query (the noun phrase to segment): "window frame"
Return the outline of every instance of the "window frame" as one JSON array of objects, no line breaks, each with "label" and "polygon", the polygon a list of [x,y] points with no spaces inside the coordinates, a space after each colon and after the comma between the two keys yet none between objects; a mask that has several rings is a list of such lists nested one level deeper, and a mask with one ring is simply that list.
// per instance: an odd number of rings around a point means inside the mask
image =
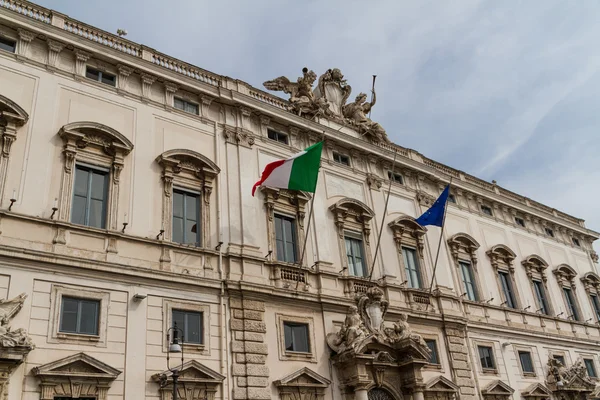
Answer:
[{"label": "window frame", "polygon": [[[582,357],[584,364],[587,373],[589,378],[596,380],[598,379],[598,375],[596,367],[594,358],[592,357]],[[590,372],[590,366],[593,372],[593,375],[590,375],[589,370]],[[590,363],[588,366],[588,362]]]},{"label": "window frame", "polygon": [[[364,240],[362,234],[357,232],[351,231],[344,231],[344,241],[346,249],[346,257],[348,272],[350,276],[362,278],[369,276],[369,269],[365,255],[365,245]],[[358,275],[354,273],[351,273],[351,269],[350,264],[348,261],[348,257],[352,257],[354,266],[356,260],[356,256],[353,252],[353,242],[356,242],[357,246],[359,246],[361,261],[362,265],[363,275]],[[348,241],[350,242],[350,246],[351,254],[348,254]]]},{"label": "window frame", "polygon": [[[489,217],[494,217],[494,213],[492,207],[489,206],[484,204],[481,204],[480,207],[481,213]],[[484,210],[489,210],[489,214],[487,211]]]},{"label": "window frame", "polygon": [[547,298],[547,293],[543,281],[536,279],[532,279],[532,283],[534,290],[534,297],[538,305],[538,309],[545,315],[549,316],[551,315]]},{"label": "window frame", "polygon": [[[416,289],[423,289],[423,285],[422,268],[419,261],[419,253],[417,249],[406,245],[402,245],[401,248],[403,259],[404,272],[407,282],[409,288]],[[408,251],[413,253],[414,255],[413,259],[415,264],[414,273],[416,276],[417,282],[416,287],[412,281],[412,272],[410,268],[407,264],[408,257],[406,255]]]},{"label": "window frame", "polygon": [[[296,218],[274,210],[274,214],[273,216],[274,220],[275,234],[275,257],[279,262],[294,263],[298,262],[298,244],[297,237],[298,235]],[[282,233],[284,237],[280,240],[277,237],[277,219],[284,221],[291,221],[292,242],[291,240],[293,260],[287,260],[287,250],[286,243],[288,243],[287,239],[283,225],[282,226]],[[284,252],[283,260],[280,256],[278,246],[278,242],[283,242]]]},{"label": "window frame", "polygon": [[555,268],[553,272],[555,276],[562,293],[563,303],[570,314],[566,318],[572,321],[583,322],[582,318],[583,314],[579,301],[575,278],[577,275],[576,271],[571,267],[565,264],[561,264]]},{"label": "window frame", "polygon": [[[10,38],[6,36],[2,35],[1,37],[0,35],[0,50],[5,51],[9,53],[16,54],[17,44],[17,40]],[[7,49],[1,46],[4,45],[8,48],[9,46],[6,42],[11,42],[15,44],[12,47],[12,51]]]},{"label": "window frame", "polygon": [[[201,329],[202,327],[202,343],[196,343],[188,342],[184,336],[183,344],[185,353],[207,356],[211,355],[211,326],[210,328],[211,312],[210,305],[199,301],[184,300],[168,298],[162,298],[163,332],[167,332],[173,325],[173,310],[188,312],[202,313]],[[169,345],[165,335],[163,335],[162,348],[162,352],[167,353]]]},{"label": "window frame", "polygon": [[548,266],[547,262],[537,255],[531,254],[523,259],[521,263],[525,269],[530,285],[534,300],[536,301],[537,307],[536,312],[542,308],[542,303],[541,305],[536,292],[534,281],[540,282],[544,292],[546,304],[545,304],[547,311],[543,314],[553,318],[555,315],[554,306],[552,300],[548,295],[550,292],[548,286],[546,273],[545,272]]},{"label": "window frame", "polygon": [[[85,74],[86,79],[109,86],[117,88],[117,75],[109,72],[103,71],[102,69],[88,65],[86,65]],[[92,71],[98,74],[98,79],[95,79],[89,76],[88,75],[88,71]],[[112,83],[108,83],[104,81],[103,76],[113,77]]]},{"label": "window frame", "polygon": [[454,204],[458,204],[457,200],[455,195],[451,193],[449,193],[448,198],[448,202]]},{"label": "window frame", "polygon": [[546,236],[548,237],[555,238],[554,230],[552,228],[544,227],[544,231]]},{"label": "window frame", "polygon": [[[186,343],[194,345],[204,345],[204,332],[205,328],[203,323],[204,319],[203,312],[195,310],[172,308],[171,311],[171,320],[172,324],[171,327],[174,327],[175,319],[175,313],[179,313],[183,314],[184,322],[184,327],[178,327],[183,333],[183,343]],[[195,314],[199,316],[199,342],[195,342],[190,341],[187,328],[188,328],[187,316],[191,314]]]},{"label": "window frame", "polygon": [[[272,128],[267,128],[267,137],[268,139],[281,144],[284,145],[289,145],[290,143],[288,134],[281,132]],[[284,139],[285,140],[280,140],[280,139]]]},{"label": "window frame", "polygon": [[[492,373],[496,374],[498,371],[497,362],[495,358],[494,349],[493,344],[484,344],[480,343],[476,345],[477,349],[477,352],[479,360],[479,364],[481,368],[483,373]],[[482,353],[482,349],[489,349],[489,359],[491,360],[492,366],[484,366]]]},{"label": "window frame", "polygon": [[351,167],[351,165],[350,156],[337,151],[333,151],[332,154],[332,158],[335,163],[349,167]]},{"label": "window frame", "polygon": [[[435,354],[435,359],[437,362],[430,361],[429,365],[437,367],[441,367],[441,361],[439,355],[440,355],[439,350],[438,342],[436,338],[428,338],[424,338],[426,344],[432,352],[432,356],[434,356]],[[432,348],[429,344],[430,343],[434,343],[433,344]],[[431,358],[433,361],[434,357]]]},{"label": "window frame", "polygon": [[404,185],[404,177],[401,173],[389,170],[387,172],[388,180],[390,180],[395,183],[402,185]]},{"label": "window frame", "polygon": [[[181,97],[175,96],[173,98],[173,109],[178,110],[187,114],[199,116],[200,114],[200,105],[197,103],[192,102],[185,99]],[[187,106],[191,106],[193,107],[195,111],[193,112],[187,110]],[[182,108],[177,107],[177,103],[178,101],[182,103]]]},{"label": "window frame", "polygon": [[[561,352],[561,353],[552,352],[551,355],[552,358],[558,361],[565,367],[567,367],[566,360],[566,356],[565,354]],[[559,359],[560,357],[560,361]]]},{"label": "window frame", "polygon": [[448,246],[455,265],[456,281],[461,291],[461,295],[468,292],[467,288],[465,284],[461,262],[470,265],[470,271],[472,276],[475,295],[476,300],[465,299],[468,301],[473,301],[477,302],[481,301],[481,296],[483,292],[480,283],[477,252],[480,246],[478,242],[468,234],[464,233],[458,233],[447,239]]},{"label": "window frame", "polygon": [[572,244],[578,248],[582,248],[581,243],[579,239],[575,237],[570,238],[572,239]]},{"label": "window frame", "polygon": [[566,307],[570,313],[566,318],[575,321],[581,321],[581,315],[580,315],[573,289],[570,287],[562,286],[563,295],[563,299],[565,302]]},{"label": "window frame", "polygon": [[504,300],[509,308],[517,309],[519,308],[514,293],[514,289],[511,278],[509,272],[504,271],[499,269],[497,273],[501,283],[502,292],[504,297]]},{"label": "window frame", "polygon": [[[60,307],[61,311],[59,317],[59,325],[58,332],[61,333],[81,335],[92,336],[99,336],[99,332],[100,326],[99,322],[100,318],[100,306],[101,308],[100,300],[94,299],[89,299],[81,297],[65,296],[61,296],[61,303]],[[95,304],[95,310],[94,333],[80,331],[82,316],[82,305],[85,303]],[[64,327],[65,300],[75,301],[77,302],[76,323],[75,331],[65,330]]]},{"label": "window frame", "polygon": [[525,219],[518,216],[515,216],[514,218],[516,225],[521,226],[523,228],[527,228],[526,224]]},{"label": "window frame", "polygon": [[[527,376],[534,377],[536,376],[536,371],[532,353],[530,349],[524,350],[526,349],[516,349],[520,367],[523,376]],[[529,358],[529,360],[531,367],[531,371],[527,371],[526,372],[525,367],[523,364],[523,360],[521,357],[522,354],[527,354]]]},{"label": "window frame", "polygon": [[[283,320],[284,338],[284,345],[286,353],[312,354],[311,353],[310,326],[306,323],[302,322],[298,322]],[[306,346],[307,351],[293,350],[288,349],[288,344],[286,340],[287,336],[286,331],[287,326],[291,329],[293,335],[293,328],[301,328],[299,327],[305,328]],[[292,347],[294,344],[294,340],[292,337]]]},{"label": "window frame", "polygon": [[[313,363],[317,363],[316,336],[313,318],[308,316],[284,314],[277,313],[276,316],[277,336],[278,340],[279,358],[280,361],[303,361]],[[307,335],[309,350],[308,352],[290,351],[286,349],[285,336],[285,323],[298,324],[306,325],[308,330]]]},{"label": "window frame", "polygon": [[[172,196],[173,200],[172,204],[171,227],[171,241],[182,245],[198,247],[202,247],[202,234],[203,228],[202,224],[203,218],[202,211],[202,193],[197,191],[192,190],[178,186],[174,186],[172,190]],[[186,219],[187,207],[186,199],[189,197],[195,199],[196,205],[196,211],[197,213],[195,223],[196,221],[196,241],[192,243],[186,241],[186,234],[185,223],[190,220]],[[177,241],[174,238],[175,226],[175,195],[183,195],[183,216],[180,218],[184,221],[182,225],[183,231],[183,242]]]},{"label": "window frame", "polygon": [[[106,229],[109,197],[110,169],[103,167],[82,162],[76,162],[74,168],[74,173],[71,205],[70,218],[70,222],[77,225],[100,229]],[[89,224],[89,217],[92,187],[91,186],[93,174],[102,175],[104,178],[104,186],[102,204],[102,219],[101,226],[93,226]],[[76,195],[75,188],[77,181],[77,176],[78,170],[83,170],[88,172],[88,186],[86,196],[84,223],[78,223],[73,221],[74,216],[75,198]]]},{"label": "window frame", "polygon": [[[459,262],[460,276],[464,291],[468,300],[476,302],[480,301],[480,297],[476,283],[474,274],[473,270],[473,266],[471,262],[466,260],[460,260]],[[470,280],[471,292],[470,291],[466,281],[465,270],[468,272]]]}]

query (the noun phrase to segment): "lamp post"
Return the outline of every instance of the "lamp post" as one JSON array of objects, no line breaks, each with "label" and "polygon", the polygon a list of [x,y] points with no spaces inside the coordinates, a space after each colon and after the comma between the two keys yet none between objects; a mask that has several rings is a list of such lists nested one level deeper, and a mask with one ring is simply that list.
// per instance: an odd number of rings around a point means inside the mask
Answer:
[{"label": "lamp post", "polygon": [[[172,373],[172,382],[173,386],[172,397],[173,400],[178,400],[177,385],[180,371],[183,367],[184,357],[183,347],[184,339],[183,331],[177,327],[176,321],[173,326],[167,330],[167,342],[169,345],[167,353],[167,366],[168,370]],[[181,366],[179,369],[175,368],[170,368],[169,357],[170,353],[181,353]]]}]

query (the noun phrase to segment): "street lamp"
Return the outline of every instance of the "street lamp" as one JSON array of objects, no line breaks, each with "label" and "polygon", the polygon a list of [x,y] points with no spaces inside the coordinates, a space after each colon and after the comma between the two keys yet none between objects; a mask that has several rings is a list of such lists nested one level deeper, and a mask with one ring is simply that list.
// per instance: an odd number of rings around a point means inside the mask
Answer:
[{"label": "street lamp", "polygon": [[[172,382],[173,386],[172,397],[173,400],[178,400],[177,385],[180,371],[183,369],[184,355],[183,349],[184,339],[183,331],[177,327],[176,321],[173,326],[167,330],[167,341],[168,345],[167,358],[167,366],[168,370],[172,373]],[[179,369],[175,368],[170,368],[170,353],[181,353],[181,366]],[[167,385],[166,378],[161,386],[163,387]]]}]

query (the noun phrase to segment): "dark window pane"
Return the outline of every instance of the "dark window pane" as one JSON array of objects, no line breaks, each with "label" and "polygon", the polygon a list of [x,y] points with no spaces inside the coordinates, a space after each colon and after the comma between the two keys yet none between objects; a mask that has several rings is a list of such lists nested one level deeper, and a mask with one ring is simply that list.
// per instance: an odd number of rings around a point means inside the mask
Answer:
[{"label": "dark window pane", "polygon": [[456,199],[454,195],[453,194],[449,194],[448,197],[448,201],[452,203],[455,203],[456,205]]},{"label": "dark window pane", "polygon": [[88,226],[100,228],[104,228],[104,221],[103,202],[99,200],[91,200],[90,203],[89,217],[89,221]]},{"label": "dark window pane", "polygon": [[173,227],[172,238],[174,242],[178,243],[182,243],[184,242],[183,225],[183,218],[173,217]]},{"label": "dark window pane", "polygon": [[101,228],[105,227],[105,221],[107,194],[107,182],[108,174],[103,171],[94,170],[88,167],[76,165],[73,201],[71,213],[71,222],[84,225]]},{"label": "dark window pane", "polygon": [[88,189],[89,177],[90,172],[86,169],[80,167],[76,167],[75,178],[74,190],[74,194],[77,195],[86,197],[88,193]]},{"label": "dark window pane", "polygon": [[96,81],[100,81],[100,71],[97,70],[89,67],[87,67],[86,70],[86,77],[90,79],[92,79]]},{"label": "dark window pane", "polygon": [[102,83],[107,84],[113,86],[115,86],[116,82],[116,77],[113,75],[105,73],[102,73],[101,79]]},{"label": "dark window pane", "polygon": [[91,198],[96,199],[103,200],[105,196],[106,190],[106,179],[107,175],[106,174],[93,171],[92,173],[91,192]]},{"label": "dark window pane", "polygon": [[173,328],[177,327],[179,329],[183,330],[185,327],[184,321],[185,315],[184,311],[174,310],[172,312],[172,319],[173,324],[172,326]]},{"label": "dark window pane", "polygon": [[72,223],[84,225],[85,224],[86,210],[87,198],[80,196],[74,196],[73,201],[71,220]]},{"label": "dark window pane", "polygon": [[584,362],[586,367],[587,373],[589,377],[596,378],[597,376],[593,359],[584,359]]},{"label": "dark window pane", "polygon": [[600,321],[600,302],[597,295],[593,294],[590,295],[592,301],[593,307],[597,317],[598,321]]},{"label": "dark window pane", "polygon": [[10,39],[2,37],[0,37],[0,49],[14,53],[16,48],[16,42]]},{"label": "dark window pane", "polygon": [[284,335],[285,345],[286,351],[293,351],[293,345],[292,328],[289,324],[285,323],[284,324]]},{"label": "dark window pane", "polygon": [[535,373],[532,360],[530,352],[520,351],[518,353],[523,372],[526,373]]},{"label": "dark window pane", "polygon": [[493,213],[491,208],[487,206],[483,205],[481,207],[481,211],[485,214],[491,216],[493,216]]},{"label": "dark window pane", "polygon": [[185,196],[185,205],[186,219],[194,221],[196,221],[197,216],[198,212],[198,201],[197,203],[198,196],[186,193]]},{"label": "dark window pane", "polygon": [[580,247],[580,243],[579,239],[573,237],[572,240],[573,244],[578,247]]},{"label": "dark window pane", "polygon": [[275,231],[277,251],[276,255],[278,260],[288,262],[296,262],[296,245],[295,222],[294,218],[279,215],[275,215]]},{"label": "dark window pane", "polygon": [[525,224],[525,223],[524,219],[523,219],[519,217],[515,217],[515,222],[519,225],[523,227],[527,226]]},{"label": "dark window pane", "polygon": [[201,322],[202,316],[200,313],[186,312],[187,322],[185,332],[185,341],[191,343],[201,343]]},{"label": "dark window pane", "polygon": [[187,219],[185,221],[186,226],[185,231],[185,243],[190,244],[196,244],[197,242],[197,236],[196,234],[197,230],[196,221]]},{"label": "dark window pane", "polygon": [[543,313],[544,314],[549,315],[549,309],[548,304],[546,299],[545,290],[542,282],[540,281],[535,281],[534,279],[533,283],[537,301],[538,303],[539,311]]},{"label": "dark window pane", "polygon": [[185,106],[184,105],[184,101],[178,98],[175,98],[174,101],[174,107],[181,110],[184,110]]},{"label": "dark window pane", "polygon": [[285,261],[285,246],[283,230],[283,217],[275,215],[275,225],[276,247],[276,252],[277,260],[281,261]]},{"label": "dark window pane", "polygon": [[478,349],[481,365],[483,369],[495,369],[495,365],[493,356],[493,352],[491,347],[483,346],[478,346]]},{"label": "dark window pane", "polygon": [[425,340],[426,343],[431,352],[431,356],[430,361],[431,364],[440,364],[437,349],[436,341],[434,340]]},{"label": "dark window pane", "polygon": [[498,273],[505,300],[507,306],[512,308],[516,308],[516,303],[513,292],[512,285],[509,274],[500,270]]},{"label": "dark window pane", "polygon": [[421,288],[421,283],[420,270],[415,249],[404,247],[402,247],[403,258],[405,266],[406,278],[408,282],[409,287],[414,288]]},{"label": "dark window pane", "polygon": [[89,301],[81,300],[80,310],[81,310],[79,333],[96,335],[98,332],[97,328],[98,316],[98,303],[94,301]]},{"label": "dark window pane", "polygon": [[179,192],[174,192],[173,195],[173,216],[183,218],[184,212],[183,204],[184,202],[183,198],[183,194]]},{"label": "dark window pane", "polygon": [[569,317],[574,319],[575,320],[579,321],[579,316],[575,302],[571,289],[567,288],[563,288],[563,290],[567,304],[568,310],[570,313]]},{"label": "dark window pane", "polygon": [[60,332],[97,335],[98,331],[99,301],[63,297],[62,300],[60,328]]},{"label": "dark window pane", "polygon": [[461,273],[466,295],[469,300],[476,301],[478,300],[478,296],[475,283],[473,274],[471,264],[466,262],[460,262],[460,267]]},{"label": "dark window pane", "polygon": [[564,356],[560,355],[553,355],[553,358],[558,361],[564,366],[566,366],[566,364]]},{"label": "dark window pane", "polygon": [[77,331],[77,324],[78,302],[76,299],[72,299],[63,297],[62,300],[62,305],[61,318],[60,331],[65,332],[73,332],[73,333]]},{"label": "dark window pane", "polygon": [[306,324],[288,322],[284,322],[284,335],[285,345],[286,351],[290,351],[308,353],[310,352],[309,340],[308,335],[308,325]]},{"label": "dark window pane", "polygon": [[549,228],[545,228],[546,235],[551,236],[549,237],[554,237],[554,235],[553,230]]}]

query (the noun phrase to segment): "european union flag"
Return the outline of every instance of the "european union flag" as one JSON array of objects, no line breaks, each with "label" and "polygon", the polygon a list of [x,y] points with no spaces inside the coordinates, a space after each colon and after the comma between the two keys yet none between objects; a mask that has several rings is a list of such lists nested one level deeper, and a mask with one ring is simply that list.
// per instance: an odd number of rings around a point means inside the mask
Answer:
[{"label": "european union flag", "polygon": [[442,227],[444,219],[445,207],[448,197],[450,184],[444,190],[439,197],[430,208],[417,219],[415,221],[422,226],[430,225]]}]

